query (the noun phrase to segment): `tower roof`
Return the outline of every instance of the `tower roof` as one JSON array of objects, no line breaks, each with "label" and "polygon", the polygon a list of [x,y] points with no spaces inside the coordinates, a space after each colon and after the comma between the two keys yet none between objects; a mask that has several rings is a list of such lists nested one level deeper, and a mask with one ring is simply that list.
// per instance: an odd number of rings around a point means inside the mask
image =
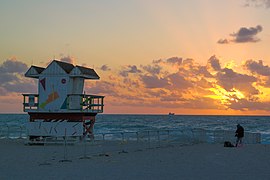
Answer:
[{"label": "tower roof", "polygon": [[67,73],[70,73],[74,67],[74,65],[66,62],[55,60],[54,59],[52,63],[55,62]]},{"label": "tower roof", "polygon": [[[76,65],[75,67],[73,64],[71,64],[66,62],[55,60],[53,60],[46,68],[35,66],[31,66],[27,72],[25,74],[26,77],[37,78],[42,74],[52,73],[54,74],[61,73],[65,73],[69,75],[71,76],[69,77],[80,77],[86,79],[98,79],[100,78],[94,69]],[[60,72],[58,68],[58,71],[52,67],[59,67],[64,70]],[[59,66],[53,66],[54,64],[55,63]]]},{"label": "tower roof", "polygon": [[41,73],[42,73],[45,68],[36,66],[31,66],[25,74],[26,77],[38,78],[40,74]]},{"label": "tower roof", "polygon": [[76,66],[76,69],[77,67],[80,72],[81,72],[80,75],[82,75],[87,78],[90,79],[98,79],[100,78],[96,72],[95,73],[94,69],[84,67],[80,66]]}]

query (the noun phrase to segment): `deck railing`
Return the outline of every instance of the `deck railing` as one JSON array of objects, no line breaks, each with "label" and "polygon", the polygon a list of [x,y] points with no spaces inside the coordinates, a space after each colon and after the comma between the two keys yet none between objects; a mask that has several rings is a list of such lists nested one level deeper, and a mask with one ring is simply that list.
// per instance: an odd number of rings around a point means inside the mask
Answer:
[{"label": "deck railing", "polygon": [[103,112],[104,102],[104,96],[93,95],[81,94],[69,94],[68,97],[68,109],[71,110],[78,110],[78,109],[85,112],[92,112],[101,113]]},{"label": "deck railing", "polygon": [[39,95],[37,94],[23,94],[23,110],[24,112],[33,111],[38,111],[38,101]]},{"label": "deck railing", "polygon": [[[62,108],[61,111],[74,112],[86,112],[101,113],[103,112],[104,102],[104,96],[93,95],[81,94],[68,94],[67,97],[67,109],[63,110]],[[37,94],[23,94],[23,108],[24,112],[44,112],[44,110],[39,108],[39,95]]]}]

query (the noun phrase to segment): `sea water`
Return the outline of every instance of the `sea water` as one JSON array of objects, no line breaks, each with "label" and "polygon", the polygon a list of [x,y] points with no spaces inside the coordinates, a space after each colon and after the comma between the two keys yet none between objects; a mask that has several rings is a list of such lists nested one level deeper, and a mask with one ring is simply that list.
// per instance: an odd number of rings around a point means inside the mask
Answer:
[{"label": "sea water", "polygon": [[[235,131],[237,124],[241,124],[245,129],[245,132],[256,133],[261,133],[262,143],[266,144],[270,144],[270,116],[216,116],[212,115],[210,116],[202,115],[204,116],[182,115],[138,115],[110,114],[98,114],[96,118],[95,128],[94,129],[95,133],[107,133],[130,132],[160,130],[185,130],[194,129],[198,128],[203,129],[210,131],[223,130],[231,131]],[[26,138],[26,124],[29,120],[28,114],[0,114],[0,138]]]}]

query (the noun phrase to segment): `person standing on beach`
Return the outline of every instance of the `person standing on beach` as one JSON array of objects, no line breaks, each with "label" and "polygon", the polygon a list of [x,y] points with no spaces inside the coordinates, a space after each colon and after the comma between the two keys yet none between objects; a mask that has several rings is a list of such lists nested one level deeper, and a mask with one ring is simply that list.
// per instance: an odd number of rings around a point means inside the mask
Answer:
[{"label": "person standing on beach", "polygon": [[235,133],[235,137],[237,137],[236,144],[235,146],[237,147],[241,145],[242,145],[242,141],[244,136],[244,129],[239,123],[237,126],[237,129]]}]

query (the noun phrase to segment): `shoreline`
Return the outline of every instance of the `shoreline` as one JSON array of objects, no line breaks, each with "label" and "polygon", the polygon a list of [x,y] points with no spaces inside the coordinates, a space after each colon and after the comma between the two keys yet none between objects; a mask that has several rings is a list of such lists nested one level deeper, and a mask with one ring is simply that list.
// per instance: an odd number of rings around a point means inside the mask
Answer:
[{"label": "shoreline", "polygon": [[0,151],[1,155],[0,166],[1,171],[0,175],[0,179],[131,179],[129,180],[138,179],[270,179],[270,145],[258,144],[251,145],[247,144],[240,148],[226,148],[221,144],[205,144],[165,145],[158,147],[156,146],[150,147],[142,143],[133,144],[127,143],[84,144],[80,144],[69,146],[55,145],[36,146],[24,145],[24,140],[16,140],[0,139],[1,146]]}]

